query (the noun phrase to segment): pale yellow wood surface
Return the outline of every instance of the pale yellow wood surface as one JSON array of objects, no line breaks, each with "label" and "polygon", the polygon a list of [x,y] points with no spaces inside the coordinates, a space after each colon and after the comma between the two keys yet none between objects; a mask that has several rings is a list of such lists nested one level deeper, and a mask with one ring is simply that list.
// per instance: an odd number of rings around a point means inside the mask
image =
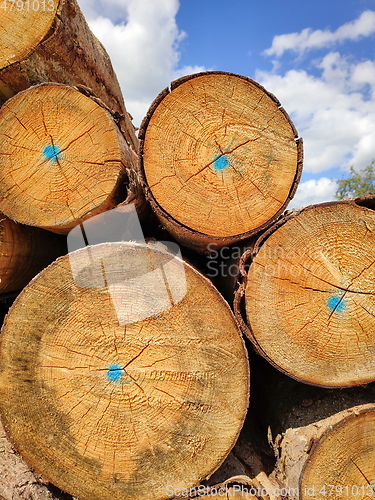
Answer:
[{"label": "pale yellow wood surface", "polygon": [[33,87],[11,98],[0,108],[0,210],[10,218],[22,223],[50,229],[56,232],[67,232],[84,218],[94,215],[114,206],[125,199],[125,168],[131,168],[136,161],[134,153],[130,150],[110,114],[95,102],[71,87],[55,84],[50,84]]},{"label": "pale yellow wood surface", "polygon": [[194,231],[216,237],[229,237],[253,230],[265,223],[277,213],[285,203],[295,180],[298,160],[295,131],[275,100],[259,86],[246,79],[230,74],[203,74],[179,85],[166,95],[153,112],[147,127],[144,140],[143,164],[147,183],[156,201],[174,220]]},{"label": "pale yellow wood surface", "polygon": [[255,341],[266,356],[282,370],[299,379],[314,384],[330,386],[345,386],[365,384],[375,380],[375,212],[366,208],[347,204],[334,204],[327,206],[318,206],[304,211],[286,222],[267,239],[255,257],[249,269],[245,294],[247,320]]},{"label": "pale yellow wood surface", "polygon": [[[21,294],[8,315],[1,335],[0,409],[5,426],[12,441],[30,465],[59,487],[83,500],[167,499],[167,487],[182,488],[195,486],[220,465],[234,444],[242,425],[248,403],[249,377],[247,355],[238,327],[228,306],[211,284],[189,265],[184,266],[187,285],[186,295],[169,308],[145,319],[121,325],[113,305],[114,297],[122,298],[119,289],[98,288],[103,277],[95,275],[104,265],[106,282],[126,288],[132,279],[136,280],[127,291],[135,297],[144,297],[144,308],[149,307],[150,299],[156,308],[165,291],[156,289],[153,282],[134,285],[145,273],[162,268],[168,277],[169,290],[172,295],[184,285],[178,278],[181,261],[172,261],[166,253],[142,247],[132,248],[122,243],[93,247],[89,258],[85,250],[75,254],[76,263],[85,264],[74,282],[68,257],[61,258],[39,275]],[[142,314],[142,301],[134,302],[133,315]],[[90,259],[99,263],[96,268],[89,264]]]},{"label": "pale yellow wood surface", "polygon": [[372,407],[362,411],[354,412],[348,417],[330,428],[326,432],[319,440],[316,446],[313,450],[305,467],[301,481],[301,500],[306,500],[312,497],[317,500],[322,500],[327,498],[355,500],[361,499],[365,500],[373,498],[375,494],[375,470],[374,466],[375,454],[375,413],[374,404]]},{"label": "pale yellow wood surface", "polygon": [[21,0],[1,0],[0,5],[0,70],[5,67],[24,58],[45,38],[53,23],[59,2],[59,0],[31,0],[27,1]]}]

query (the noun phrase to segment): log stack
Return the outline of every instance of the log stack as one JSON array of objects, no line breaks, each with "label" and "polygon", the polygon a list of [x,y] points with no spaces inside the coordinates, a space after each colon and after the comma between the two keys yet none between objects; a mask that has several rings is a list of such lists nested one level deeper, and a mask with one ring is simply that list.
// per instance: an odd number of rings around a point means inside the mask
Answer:
[{"label": "log stack", "polygon": [[[374,373],[374,197],[310,207],[282,215],[298,186],[303,162],[302,139],[276,97],[248,77],[218,71],[186,76],[174,82],[155,99],[140,128],[139,143],[108,55],[90,31],[75,0],[45,0],[37,11],[28,2],[9,2],[0,15],[0,207],[0,309],[18,294],[4,321],[0,338],[0,418],[0,496],[8,500],[73,500],[200,498],[257,498],[261,500],[371,497],[375,480],[375,404],[373,387]],[[234,309],[234,315],[219,291],[201,272],[214,253],[236,244],[241,256],[235,296],[232,271],[215,282]],[[150,241],[143,243],[140,224],[132,219],[130,233],[120,231],[116,221],[137,214]],[[182,245],[183,258],[153,240],[162,238]],[[86,247],[66,255],[66,236]],[[234,259],[224,265],[237,268]]]}]

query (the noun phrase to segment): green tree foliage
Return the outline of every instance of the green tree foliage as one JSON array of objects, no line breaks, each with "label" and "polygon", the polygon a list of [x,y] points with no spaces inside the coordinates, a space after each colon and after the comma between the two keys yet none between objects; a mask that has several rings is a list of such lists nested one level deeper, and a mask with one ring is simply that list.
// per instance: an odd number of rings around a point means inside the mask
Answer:
[{"label": "green tree foliage", "polygon": [[355,170],[353,166],[350,167],[350,176],[337,181],[338,186],[334,197],[339,200],[368,194],[375,195],[375,160],[373,160],[371,164],[359,172]]}]

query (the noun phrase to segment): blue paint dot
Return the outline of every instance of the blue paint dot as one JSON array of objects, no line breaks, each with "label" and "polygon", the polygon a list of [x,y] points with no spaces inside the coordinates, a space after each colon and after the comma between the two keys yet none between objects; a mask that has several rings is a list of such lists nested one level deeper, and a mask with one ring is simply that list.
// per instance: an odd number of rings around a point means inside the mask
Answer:
[{"label": "blue paint dot", "polygon": [[60,149],[55,145],[48,145],[43,149],[43,153],[46,159],[48,160],[57,162],[58,159],[61,155]]},{"label": "blue paint dot", "polygon": [[344,299],[340,298],[342,297],[333,296],[329,298],[328,302],[328,306],[331,311],[340,312],[344,311],[345,305]]},{"label": "blue paint dot", "polygon": [[228,166],[229,162],[226,156],[225,155],[221,155],[215,158],[213,166],[216,171],[221,171],[225,169]]},{"label": "blue paint dot", "polygon": [[117,364],[115,364],[109,366],[107,374],[107,378],[109,381],[118,382],[119,382],[120,379],[123,373],[123,369]]}]

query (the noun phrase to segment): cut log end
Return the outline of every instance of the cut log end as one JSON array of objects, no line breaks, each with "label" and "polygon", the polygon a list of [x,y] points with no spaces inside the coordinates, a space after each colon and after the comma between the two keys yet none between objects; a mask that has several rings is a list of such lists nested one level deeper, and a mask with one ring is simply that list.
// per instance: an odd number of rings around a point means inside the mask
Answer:
[{"label": "cut log end", "polygon": [[230,309],[210,283],[191,267],[152,247],[111,244],[81,250],[58,260],[37,277],[20,295],[6,318],[1,337],[0,407],[4,423],[11,440],[30,466],[63,490],[73,495],[94,500],[119,500],[125,498],[168,498],[167,487],[180,488],[193,487],[215,470],[225,458],[237,439],[247,410],[249,384],[248,361],[240,333]]},{"label": "cut log end", "polygon": [[252,233],[262,227],[286,206],[298,181],[302,161],[301,144],[296,141],[296,131],[290,120],[275,98],[252,80],[236,75],[216,72],[186,77],[168,93],[162,93],[152,106],[140,130],[142,165],[148,194],[157,214],[173,226],[173,220],[191,232],[219,240]]},{"label": "cut log end", "polygon": [[321,437],[314,444],[301,476],[300,489],[300,499],[304,500],[312,497],[318,500],[324,500],[330,494],[335,498],[345,497],[350,498],[370,498],[374,496],[375,486],[375,474],[374,470],[375,452],[375,416],[374,405],[364,408],[358,407],[342,420],[335,425],[329,427]]},{"label": "cut log end", "polygon": [[130,150],[109,113],[95,102],[71,87],[55,84],[47,84],[34,87],[18,94],[4,104],[0,111],[0,144],[1,148],[0,191],[0,210],[12,219],[25,224],[42,227],[57,232],[66,233],[83,219],[113,207],[126,198],[126,168],[132,167],[136,161],[134,153]]},{"label": "cut log end", "polygon": [[16,62],[20,61],[25,57],[45,38],[52,26],[58,8],[59,0],[17,0],[15,1],[5,0],[1,2],[0,13],[0,37],[1,43],[0,64],[0,70]]},{"label": "cut log end", "polygon": [[374,280],[375,244],[375,214],[372,210],[349,203],[334,203],[309,208],[286,218],[279,228],[271,229],[268,234],[259,239],[244,287],[237,292],[236,305],[238,314],[239,296],[244,292],[246,315],[249,329],[245,327],[245,331],[261,353],[277,367],[298,380],[317,385],[339,387],[365,384],[375,380],[374,360],[375,345],[372,333],[375,328]]}]

